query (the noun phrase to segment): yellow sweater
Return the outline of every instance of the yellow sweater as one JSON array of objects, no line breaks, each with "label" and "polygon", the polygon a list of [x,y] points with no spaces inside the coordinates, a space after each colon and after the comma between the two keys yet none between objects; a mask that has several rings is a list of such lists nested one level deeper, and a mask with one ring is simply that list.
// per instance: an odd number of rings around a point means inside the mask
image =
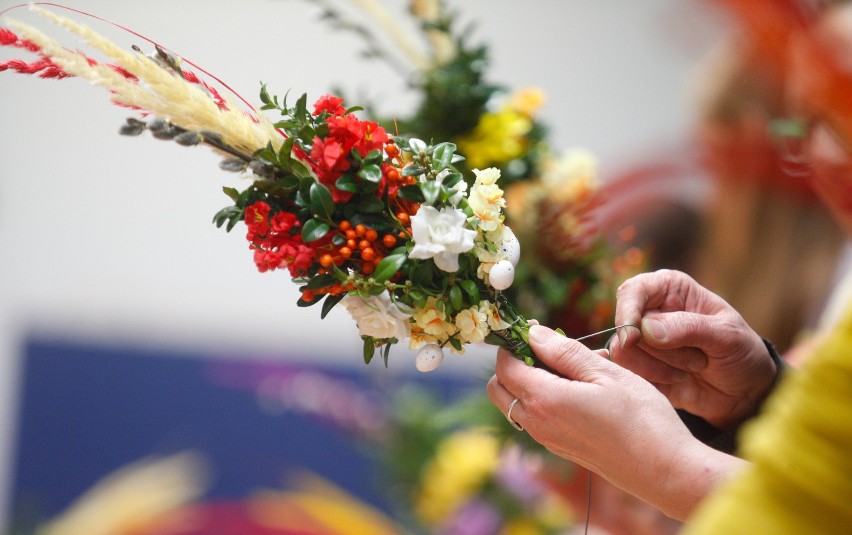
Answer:
[{"label": "yellow sweater", "polygon": [[766,405],[762,416],[744,428],[741,444],[744,457],[753,463],[746,471],[718,489],[700,507],[685,530],[687,535],[770,534],[852,534],[852,307],[848,306],[845,315],[833,332],[806,360],[801,370],[787,375]]}]

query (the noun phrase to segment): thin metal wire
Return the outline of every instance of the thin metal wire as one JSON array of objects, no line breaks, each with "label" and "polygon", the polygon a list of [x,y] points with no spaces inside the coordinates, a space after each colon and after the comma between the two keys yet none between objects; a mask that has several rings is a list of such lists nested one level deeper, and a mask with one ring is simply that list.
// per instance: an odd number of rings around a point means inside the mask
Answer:
[{"label": "thin metal wire", "polygon": [[627,323],[628,324],[623,324],[615,326],[593,333],[576,338],[574,339],[578,341],[604,334],[608,332],[615,331],[620,328],[627,327],[632,327],[638,329],[640,328],[636,325]]},{"label": "thin metal wire", "polygon": [[[590,524],[590,516],[592,497],[592,473],[589,469],[587,477],[588,477],[587,490],[587,500],[585,524],[584,535],[588,535],[588,532]],[[623,327],[633,327],[639,329],[639,327],[633,324],[622,324],[580,337],[574,339],[579,341],[581,340],[590,338],[616,330]]]}]

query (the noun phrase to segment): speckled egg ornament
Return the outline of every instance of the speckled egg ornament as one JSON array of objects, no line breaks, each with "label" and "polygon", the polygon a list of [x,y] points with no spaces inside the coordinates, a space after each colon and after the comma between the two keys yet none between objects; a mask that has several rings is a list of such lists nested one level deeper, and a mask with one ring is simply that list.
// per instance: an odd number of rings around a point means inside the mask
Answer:
[{"label": "speckled egg ornament", "polygon": [[444,359],[443,351],[441,347],[435,344],[427,344],[418,351],[415,362],[416,368],[421,372],[429,372],[438,368]]},{"label": "speckled egg ornament", "polygon": [[521,251],[520,242],[508,226],[504,231],[507,237],[501,242],[501,249],[513,267],[517,265],[520,259]]},{"label": "speckled egg ornament", "polygon": [[504,290],[510,287],[513,282],[515,274],[514,266],[512,264],[509,260],[501,260],[492,267],[489,273],[489,279],[491,286],[497,290]]}]

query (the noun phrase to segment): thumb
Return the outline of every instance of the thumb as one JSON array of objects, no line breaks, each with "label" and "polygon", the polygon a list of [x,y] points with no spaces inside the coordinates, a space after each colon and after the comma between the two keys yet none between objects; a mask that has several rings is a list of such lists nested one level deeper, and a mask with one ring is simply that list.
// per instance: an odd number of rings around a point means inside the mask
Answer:
[{"label": "thumb", "polygon": [[704,315],[687,312],[671,312],[660,314],[648,315],[641,321],[642,340],[650,346],[660,349],[676,349],[689,346],[703,348],[714,345],[719,336],[718,329],[714,328],[714,323],[710,317]]},{"label": "thumb", "polygon": [[529,336],[530,345],[537,357],[550,368],[568,378],[585,382],[591,382],[604,375],[610,375],[617,366],[575,340],[566,337],[546,327],[539,325],[535,325],[530,327]]}]

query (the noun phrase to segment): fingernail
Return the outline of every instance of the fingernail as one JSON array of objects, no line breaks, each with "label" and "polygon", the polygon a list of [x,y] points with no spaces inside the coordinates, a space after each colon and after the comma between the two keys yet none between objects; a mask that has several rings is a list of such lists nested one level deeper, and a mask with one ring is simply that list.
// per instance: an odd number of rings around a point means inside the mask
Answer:
[{"label": "fingernail", "polygon": [[530,341],[538,344],[542,344],[546,343],[549,339],[556,335],[555,331],[541,325],[532,325],[529,331],[529,335]]},{"label": "fingernail", "polygon": [[659,341],[665,341],[667,337],[667,330],[665,326],[661,321],[652,319],[642,319],[642,330],[652,338]]}]

